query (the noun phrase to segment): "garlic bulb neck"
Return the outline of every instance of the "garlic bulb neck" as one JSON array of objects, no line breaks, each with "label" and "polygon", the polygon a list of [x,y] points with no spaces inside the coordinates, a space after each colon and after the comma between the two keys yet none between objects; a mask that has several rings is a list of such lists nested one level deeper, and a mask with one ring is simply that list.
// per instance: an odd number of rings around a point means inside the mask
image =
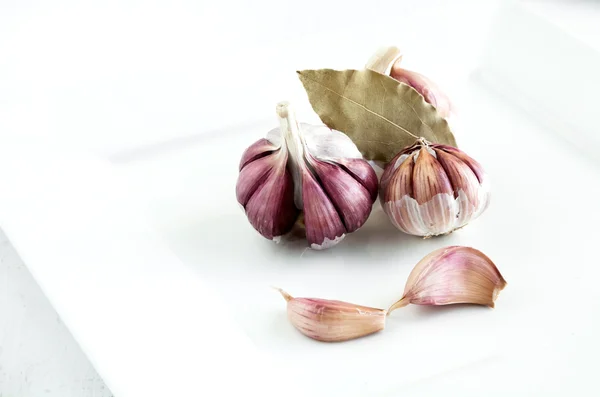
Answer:
[{"label": "garlic bulb neck", "polygon": [[365,66],[366,69],[369,69],[384,75],[390,75],[392,66],[402,59],[402,53],[399,48],[393,46],[389,47],[383,47],[377,50],[371,57],[368,61]]},{"label": "garlic bulb neck", "polygon": [[288,102],[281,102],[277,104],[276,111],[279,118],[281,135],[283,138],[283,147],[287,148],[288,154],[288,168],[290,169],[294,183],[294,201],[297,208],[303,209],[302,188],[302,173],[301,168],[305,161],[304,158],[305,143],[302,137],[293,106]]},{"label": "garlic bulb neck", "polygon": [[419,137],[421,138],[418,138],[418,142],[423,146],[428,147],[432,145],[432,143],[427,140],[423,137]]}]

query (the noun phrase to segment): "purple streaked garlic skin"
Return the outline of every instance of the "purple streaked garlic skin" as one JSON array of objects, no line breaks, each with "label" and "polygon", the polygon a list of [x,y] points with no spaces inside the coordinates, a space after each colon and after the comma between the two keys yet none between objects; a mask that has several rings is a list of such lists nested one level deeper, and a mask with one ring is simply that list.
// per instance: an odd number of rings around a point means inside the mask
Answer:
[{"label": "purple streaked garlic skin", "polygon": [[288,318],[292,325],[305,336],[323,342],[339,342],[354,339],[381,331],[385,328],[386,311],[381,309],[363,306],[341,301],[312,298],[295,298],[279,288],[278,290],[287,302],[287,312]]},{"label": "purple streaked garlic skin", "polygon": [[396,80],[412,87],[424,97],[425,101],[434,106],[441,117],[445,118],[449,118],[454,111],[454,106],[448,96],[442,91],[438,85],[422,74],[401,68],[400,65],[401,59],[398,59],[391,68],[390,76]]},{"label": "purple streaked garlic skin", "polygon": [[252,226],[265,238],[277,241],[291,231],[298,217],[303,213],[306,238],[310,247],[317,250],[328,248],[337,244],[349,233],[354,232],[364,224],[370,213],[378,191],[377,175],[369,163],[365,161],[353,142],[344,134],[324,126],[317,126],[297,122],[291,104],[282,101],[276,108],[281,127],[269,131],[266,138],[259,140],[245,150],[240,161],[236,195]]},{"label": "purple streaked garlic skin", "polygon": [[470,221],[476,219],[488,207],[490,200],[490,184],[489,179],[480,164],[457,148],[445,145],[433,144],[422,139],[398,153],[386,167],[381,179],[379,196],[384,211],[392,222],[399,230],[412,235],[427,237],[447,234],[466,225]]},{"label": "purple streaked garlic skin", "polygon": [[460,246],[450,246],[435,250],[420,260],[411,272],[405,286],[403,297],[388,309],[388,313],[396,309],[411,304],[426,305],[473,304],[494,307],[498,295],[505,287],[507,283],[491,259],[480,251],[470,247]]},{"label": "purple streaked garlic skin", "polygon": [[[295,222],[299,212],[293,204],[293,183],[291,175],[286,167],[287,153],[282,150],[266,144],[264,139],[255,143],[245,152],[240,165],[240,173],[236,189],[237,200],[246,210],[249,221],[256,230],[266,238],[274,240],[291,229]],[[264,149],[268,149],[255,154],[256,149]]]}]

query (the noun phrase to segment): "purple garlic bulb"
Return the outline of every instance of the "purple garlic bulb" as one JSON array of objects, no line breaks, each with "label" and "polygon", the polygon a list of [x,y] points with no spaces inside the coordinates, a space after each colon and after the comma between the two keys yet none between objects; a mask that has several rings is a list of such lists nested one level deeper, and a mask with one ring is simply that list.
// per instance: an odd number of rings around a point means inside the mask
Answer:
[{"label": "purple garlic bulb", "polygon": [[287,102],[280,102],[276,108],[281,126],[268,132],[266,138],[258,140],[243,153],[239,166],[240,171],[236,187],[237,200],[242,205],[250,223],[265,238],[278,242],[281,237],[291,231],[299,216],[303,213],[306,238],[311,248],[319,250],[334,246],[350,233],[360,228],[368,218],[377,195],[378,181],[374,169],[364,159],[354,143],[345,134],[322,125],[311,125],[297,122],[292,106]]},{"label": "purple garlic bulb", "polygon": [[402,150],[386,167],[381,179],[380,190],[380,200],[384,211],[395,226],[402,231],[408,234],[427,237],[446,234],[464,226],[471,220],[475,219],[488,207],[490,199],[490,182],[481,165],[459,149],[450,146],[430,143],[421,138],[417,143]]}]

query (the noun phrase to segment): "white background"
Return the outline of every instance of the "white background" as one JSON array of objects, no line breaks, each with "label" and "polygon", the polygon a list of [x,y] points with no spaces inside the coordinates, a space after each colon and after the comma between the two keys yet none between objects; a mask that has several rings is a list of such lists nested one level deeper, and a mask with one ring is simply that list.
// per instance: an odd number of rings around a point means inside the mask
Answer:
[{"label": "white background", "polygon": [[[333,67],[369,56],[370,40],[379,34],[371,23],[368,31],[361,32],[361,20],[379,19],[385,32],[390,23],[399,23],[398,37],[389,38],[412,54],[424,72],[440,77],[451,90],[456,88],[447,76],[458,76],[475,62],[493,7],[491,3],[476,1],[448,2],[440,1],[396,2],[397,15],[382,13],[375,7],[356,6],[360,11],[350,13],[348,2],[305,1],[300,4],[260,3],[227,1],[216,4],[197,2],[99,2],[95,4],[65,1],[52,3],[3,1],[0,5],[0,132],[4,140],[46,140],[85,149],[94,154],[120,156],[144,146],[186,138],[250,121],[267,119],[274,101],[291,92],[297,93],[298,86],[273,84],[294,68],[304,66],[296,53],[306,53],[316,41],[326,40],[331,46],[321,44],[311,58]],[[105,396],[108,392],[24,270],[10,247],[4,246],[3,276],[8,287],[0,308],[2,337],[0,391],[25,396],[45,393]],[[568,12],[565,21],[585,40],[596,44],[590,18],[594,9],[588,1],[576,7],[583,12]],[[340,7],[345,10],[339,21],[332,22],[330,16]],[[563,13],[553,6],[546,13],[556,19]]]},{"label": "white background", "polygon": [[275,101],[299,97],[299,87],[293,74],[296,69],[312,67],[361,67],[376,45],[399,44],[409,55],[407,65],[421,64],[421,71],[452,76],[465,71],[477,56],[494,3],[471,0],[450,2],[440,0],[380,2],[367,6],[361,2],[306,0],[301,2],[271,1],[248,2],[239,0],[209,1],[178,1],[114,0],[87,2],[62,0],[53,2],[4,0],[0,23],[0,52],[4,60],[0,66],[0,130],[4,134],[35,139],[47,138],[105,153],[226,128],[257,120],[270,120]]}]

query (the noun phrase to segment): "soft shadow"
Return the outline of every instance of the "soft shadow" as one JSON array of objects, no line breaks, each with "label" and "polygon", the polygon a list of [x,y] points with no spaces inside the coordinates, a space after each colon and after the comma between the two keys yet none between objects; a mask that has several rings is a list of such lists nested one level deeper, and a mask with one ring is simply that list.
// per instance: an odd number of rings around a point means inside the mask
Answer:
[{"label": "soft shadow", "polygon": [[315,268],[325,266],[331,261],[354,267],[399,265],[411,267],[425,254],[441,246],[455,244],[458,239],[452,235],[425,239],[403,233],[394,227],[377,203],[368,220],[362,228],[346,236],[344,240],[334,247],[320,251],[311,249],[303,237],[284,238],[277,244],[262,237],[251,226],[242,212],[234,211],[214,217],[208,217],[204,214],[187,214],[159,225],[159,232],[165,237],[171,249],[184,261],[196,267],[202,267],[214,274],[226,272],[233,269],[240,270],[251,267],[255,270],[274,270],[284,268]]},{"label": "soft shadow", "polygon": [[[336,246],[326,250],[304,253],[305,255],[335,258],[343,256],[346,264],[364,265],[366,261],[370,265],[392,261],[400,261],[404,262],[406,257],[413,257],[417,246],[421,252],[427,253],[442,246],[456,244],[460,239],[456,233],[426,239],[401,232],[392,224],[380,205],[376,204],[367,222],[357,231],[349,234]],[[276,250],[289,250],[293,251],[306,250],[307,246],[305,239],[286,245],[282,245],[272,248]]]},{"label": "soft shadow", "polygon": [[471,304],[453,304],[451,305],[432,306],[428,305],[410,305],[405,308],[401,308],[394,311],[389,315],[388,319],[395,322],[420,321],[429,320],[446,316],[456,316],[462,313],[469,313],[477,311],[485,311],[494,310],[486,306]]},{"label": "soft shadow", "polygon": [[415,313],[417,317],[427,317],[443,315],[450,315],[448,314],[456,315],[456,313],[465,312],[481,311],[484,310],[488,311],[491,309],[489,307],[480,305],[468,304],[458,304],[437,306],[419,305],[413,305]]},{"label": "soft shadow", "polygon": [[362,228],[347,236],[344,242],[353,250],[359,250],[367,245],[372,248],[399,248],[411,246],[423,240],[421,237],[409,235],[400,231],[392,224],[387,216],[380,206],[376,206],[373,210],[368,220]]},{"label": "soft shadow", "polygon": [[[371,213],[368,220],[361,228],[354,232],[347,234],[343,241],[333,248],[324,251],[329,251],[342,246],[348,245],[348,241],[361,244],[377,242],[382,245],[397,244],[403,240],[420,239],[420,238],[403,233],[393,226],[381,208],[378,205]],[[307,246],[305,239],[298,233],[292,237],[289,241],[278,246],[287,248],[289,247],[294,248],[296,242],[299,242],[305,246]]]}]

